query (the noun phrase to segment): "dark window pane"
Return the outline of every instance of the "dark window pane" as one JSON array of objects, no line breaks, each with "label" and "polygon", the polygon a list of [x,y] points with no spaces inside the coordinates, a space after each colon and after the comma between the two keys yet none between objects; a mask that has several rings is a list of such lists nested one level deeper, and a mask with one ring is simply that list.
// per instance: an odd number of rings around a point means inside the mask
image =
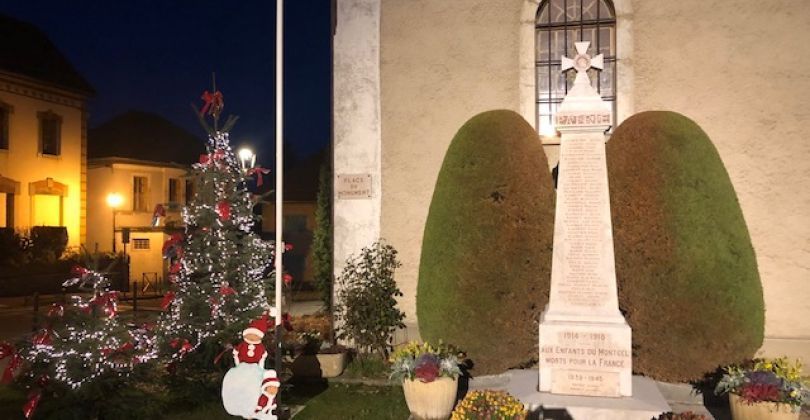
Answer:
[{"label": "dark window pane", "polygon": [[40,153],[50,155],[60,155],[60,143],[59,122],[58,118],[50,116],[40,118],[42,149]]},{"label": "dark window pane", "polygon": [[178,192],[178,187],[179,181],[178,179],[170,178],[169,181],[168,201],[171,203],[179,203]]},{"label": "dark window pane", "polygon": [[577,21],[581,20],[580,0],[567,0],[567,22]]},{"label": "dark window pane", "polygon": [[[549,0],[549,9],[551,16],[551,23],[564,23],[565,19],[563,0]],[[544,21],[543,23],[548,23]]]},{"label": "dark window pane", "polygon": [[582,11],[582,16],[583,20],[597,20],[597,0],[583,0]]},{"label": "dark window pane", "polygon": [[610,97],[615,95],[614,88],[614,82],[615,78],[614,75],[616,62],[604,62],[604,70],[600,72],[599,76],[600,86],[600,93],[602,97]]},{"label": "dark window pane", "polygon": [[192,180],[186,180],[185,183],[185,204],[188,205],[190,204],[193,198],[194,192],[194,185]]},{"label": "dark window pane", "polygon": [[602,19],[609,19],[614,18],[614,15],[611,8],[608,5],[606,0],[600,0],[599,11],[599,18]]},{"label": "dark window pane", "polygon": [[550,75],[551,75],[548,64],[543,66],[537,66],[537,95],[538,99],[545,99],[549,97]]},{"label": "dark window pane", "polygon": [[9,145],[9,112],[4,108],[0,107],[0,149],[8,149]]}]

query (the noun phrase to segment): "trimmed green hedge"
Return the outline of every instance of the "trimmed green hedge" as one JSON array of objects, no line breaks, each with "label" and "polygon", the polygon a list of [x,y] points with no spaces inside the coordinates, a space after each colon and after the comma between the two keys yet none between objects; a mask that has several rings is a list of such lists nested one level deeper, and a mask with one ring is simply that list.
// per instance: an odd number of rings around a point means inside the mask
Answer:
[{"label": "trimmed green hedge", "polygon": [[677,113],[656,111],[637,114],[619,126],[607,144],[607,155],[617,272],[621,306],[633,331],[634,371],[660,380],[683,381],[697,379],[721,365],[751,357],[761,345],[763,337],[764,311],[762,291],[753,247],[734,189],[721,159],[707,135],[691,120]]},{"label": "trimmed green hedge", "polygon": [[534,129],[519,115],[512,111],[498,110],[479,114],[462,126],[450,144],[437,180],[424,233],[417,296],[417,314],[422,338],[431,341],[443,340],[465,349],[474,363],[474,374],[498,373],[537,359],[537,321],[548,299],[553,229],[554,188],[540,140]]}]

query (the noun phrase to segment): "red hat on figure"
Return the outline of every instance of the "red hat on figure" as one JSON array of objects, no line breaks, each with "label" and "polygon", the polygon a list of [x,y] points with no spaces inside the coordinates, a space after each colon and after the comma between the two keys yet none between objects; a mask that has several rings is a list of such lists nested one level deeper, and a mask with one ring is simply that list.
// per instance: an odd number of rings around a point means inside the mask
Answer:
[{"label": "red hat on figure", "polygon": [[269,328],[267,316],[263,315],[262,317],[251,322],[245,330],[244,329],[242,335],[254,334],[263,337],[268,329]]},{"label": "red hat on figure", "polygon": [[264,374],[264,378],[262,382],[262,389],[268,386],[272,386],[279,387],[280,383],[276,375],[276,371],[272,369],[268,369]]}]

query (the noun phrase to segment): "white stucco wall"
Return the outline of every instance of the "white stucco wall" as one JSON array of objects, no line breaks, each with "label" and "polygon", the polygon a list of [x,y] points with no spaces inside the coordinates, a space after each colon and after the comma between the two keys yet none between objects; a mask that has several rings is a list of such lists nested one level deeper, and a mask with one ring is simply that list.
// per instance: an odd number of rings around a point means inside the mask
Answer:
[{"label": "white stucco wall", "polygon": [[370,174],[372,178],[372,199],[338,199],[338,186],[334,184],[334,272],[338,277],[348,256],[357,252],[380,237],[381,174],[380,167],[380,110],[379,49],[380,0],[342,0],[337,3],[337,23],[334,38],[334,159],[334,175],[355,174]]},{"label": "white stucco wall", "polygon": [[[796,0],[723,2],[647,0],[616,0],[619,121],[639,111],[659,109],[678,111],[698,122],[713,140],[731,176],[756,249],[766,304],[766,342],[763,348],[768,354],[799,355],[810,361],[810,255],[810,189],[803,184],[810,173],[810,142],[806,141],[804,122],[810,121],[807,98],[810,93],[810,54],[805,41],[810,38],[810,9]],[[417,279],[423,229],[437,175],[450,140],[461,125],[478,112],[504,107],[530,116],[532,84],[528,71],[534,54],[530,39],[532,9],[538,0],[468,0],[462,3],[440,0],[382,0],[379,27],[368,22],[368,0],[338,0],[338,34],[335,39],[335,141],[336,163],[352,154],[370,168],[375,165],[367,160],[379,156],[382,175],[381,213],[353,213],[355,221],[339,220],[344,226],[372,222],[399,251],[404,264],[396,276],[405,295],[400,304],[414,326]],[[375,53],[379,41],[379,87],[376,83],[372,51],[347,63],[347,53],[371,42]],[[381,136],[381,145],[373,141],[348,147],[345,139],[362,137],[348,134],[357,131]],[[335,232],[337,249],[346,249],[350,238],[364,236],[345,229]],[[341,24],[352,25],[352,44],[340,36]]]}]

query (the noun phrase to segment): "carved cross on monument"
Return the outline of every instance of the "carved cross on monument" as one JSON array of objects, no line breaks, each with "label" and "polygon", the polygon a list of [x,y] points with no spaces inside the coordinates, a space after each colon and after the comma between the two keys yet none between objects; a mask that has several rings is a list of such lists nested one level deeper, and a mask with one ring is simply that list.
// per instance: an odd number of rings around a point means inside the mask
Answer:
[{"label": "carved cross on monument", "polygon": [[632,395],[631,374],[631,330],[619,310],[618,303],[605,149],[605,132],[612,122],[610,105],[604,101],[591,85],[587,73],[588,68],[602,68],[602,54],[592,58],[586,54],[589,42],[577,42],[577,54],[573,59],[562,57],[562,70],[573,68],[577,71],[575,83],[558,109],[556,127],[561,134],[560,158],[555,220],[550,297],[548,305],[541,316],[539,329],[540,365],[539,390],[551,393],[619,397]]},{"label": "carved cross on monument", "polygon": [[574,85],[585,83],[591,85],[586,71],[591,68],[595,68],[601,70],[604,68],[604,54],[599,54],[594,57],[589,56],[587,52],[590,42],[576,42],[575,47],[577,54],[573,59],[563,56],[561,58],[561,71],[565,72],[573,67],[577,72],[577,73]]}]

